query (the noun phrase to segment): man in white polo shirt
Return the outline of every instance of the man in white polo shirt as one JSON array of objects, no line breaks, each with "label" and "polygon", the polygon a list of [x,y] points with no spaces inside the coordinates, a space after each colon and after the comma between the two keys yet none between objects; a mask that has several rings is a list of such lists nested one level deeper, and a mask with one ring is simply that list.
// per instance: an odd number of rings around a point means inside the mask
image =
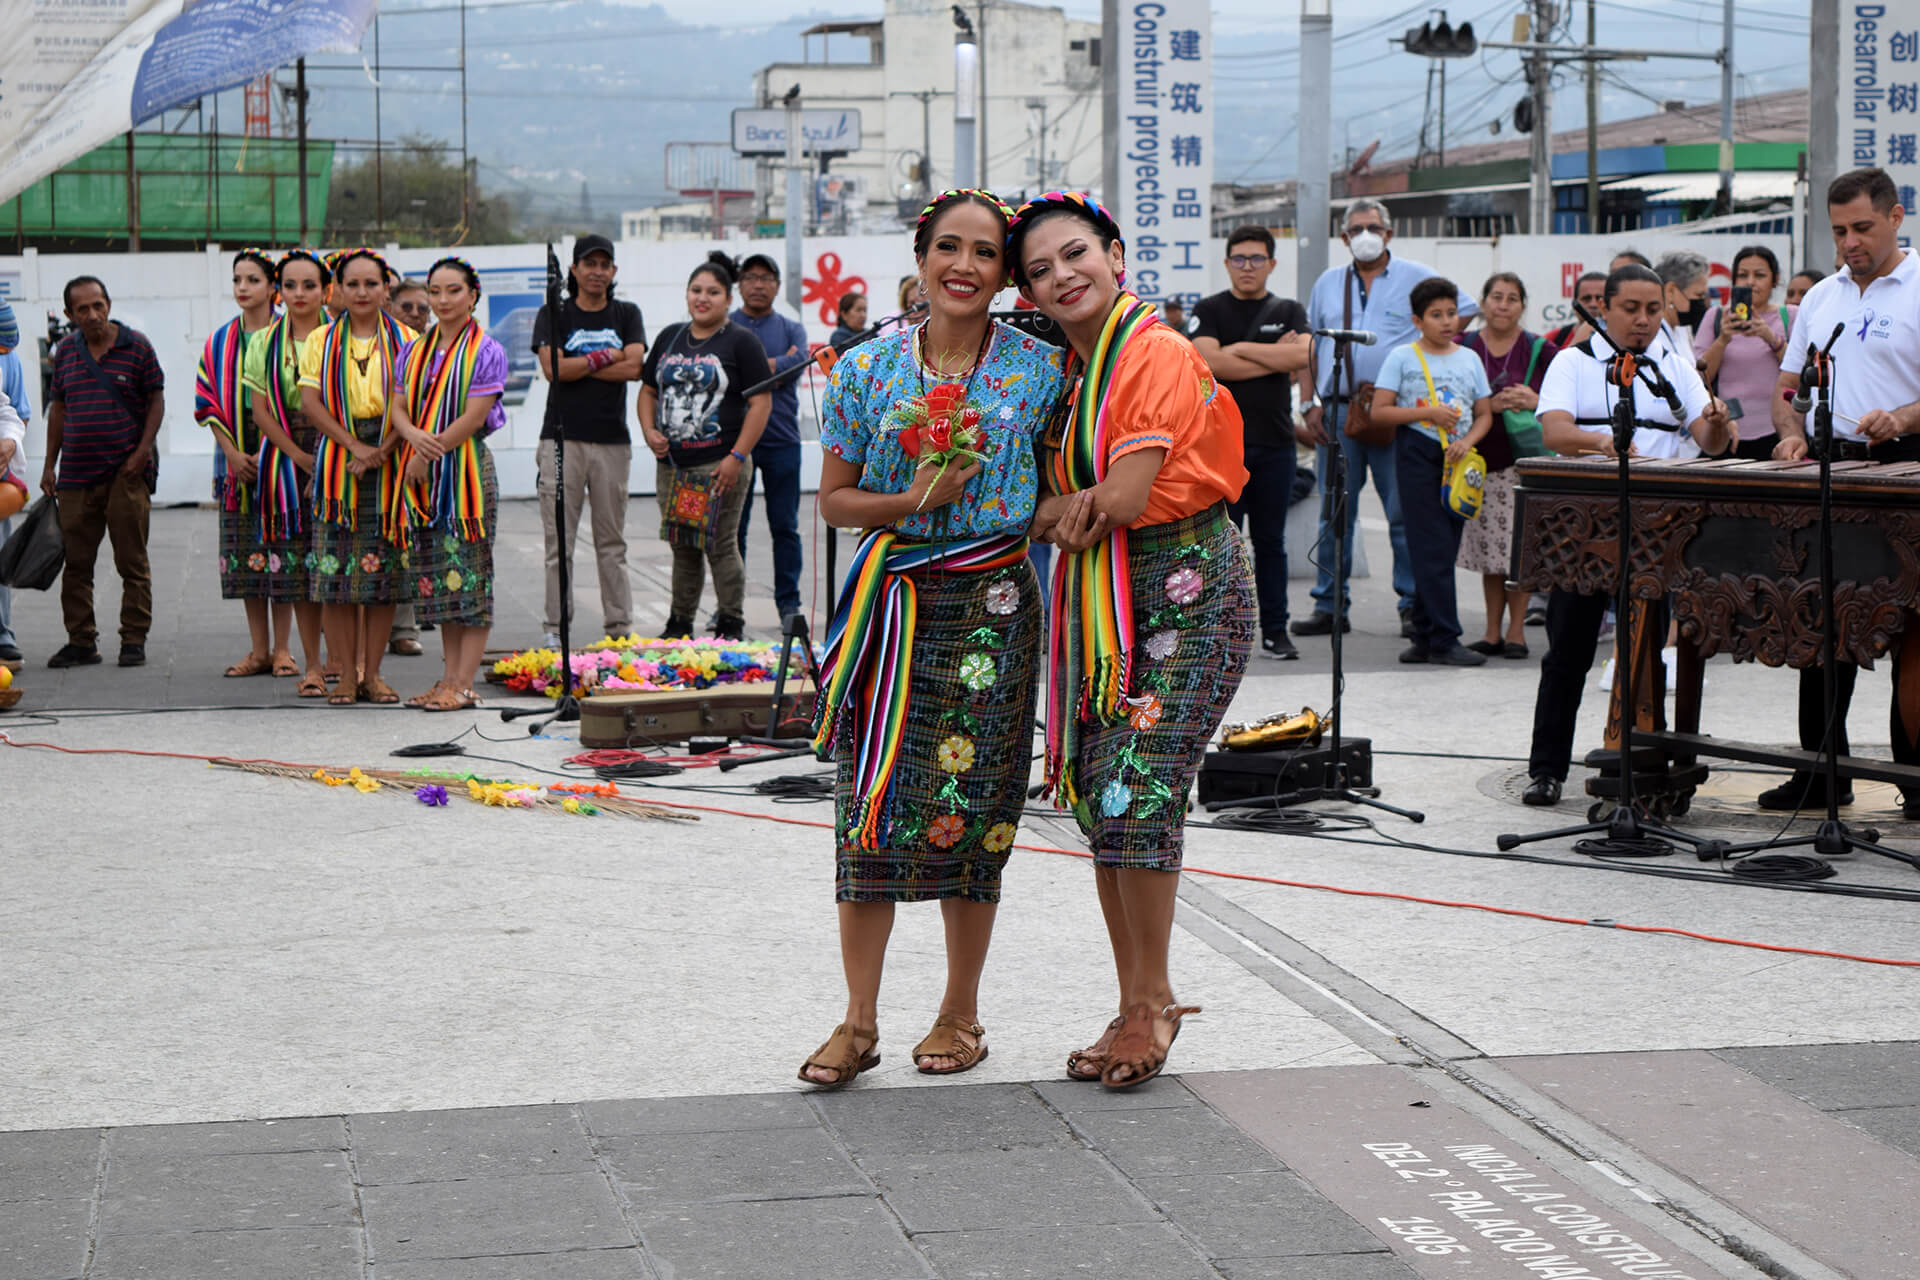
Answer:
[{"label": "man in white polo shirt", "polygon": [[[1622,392],[1607,381],[1607,365],[1617,349],[1649,361],[1680,405],[1677,415],[1661,394],[1641,381],[1634,391],[1635,427],[1630,447],[1634,455],[1663,458],[1690,457],[1724,448],[1732,436],[1726,407],[1703,386],[1690,357],[1660,339],[1665,310],[1662,279],[1650,269],[1632,263],[1609,274],[1604,295],[1605,336],[1596,335],[1557,354],[1543,379],[1537,410],[1546,444],[1560,454],[1599,453],[1617,457],[1611,423]],[[1575,720],[1610,595],[1587,595],[1555,588],[1550,594],[1547,609],[1548,652],[1542,664],[1529,764],[1530,782],[1522,797],[1527,805],[1556,805],[1570,767]]]},{"label": "man in white polo shirt", "polygon": [[[1823,350],[1841,325],[1832,349],[1834,373],[1832,390],[1833,460],[1912,461],[1920,458],[1920,256],[1899,246],[1899,230],[1904,218],[1891,177],[1877,167],[1845,173],[1829,186],[1828,205],[1835,245],[1845,265],[1806,293],[1782,356],[1779,390],[1771,409],[1779,440],[1773,456],[1790,461],[1808,456],[1811,416],[1796,413],[1786,399],[1798,390],[1809,347]],[[1798,706],[1799,743],[1804,750],[1820,751],[1826,723],[1823,674],[1817,666],[1800,670]],[[1796,771],[1786,783],[1762,793],[1757,802],[1768,810],[1826,807],[1825,774]],[[1898,701],[1899,659],[1896,651],[1890,718],[1894,760],[1902,764],[1920,764],[1919,726],[1903,725]],[[1836,662],[1835,754],[1849,754],[1846,720],[1858,669],[1853,663]],[[1920,791],[1901,791],[1906,818],[1920,820]],[[1838,805],[1853,801],[1851,785],[1842,779]]]}]

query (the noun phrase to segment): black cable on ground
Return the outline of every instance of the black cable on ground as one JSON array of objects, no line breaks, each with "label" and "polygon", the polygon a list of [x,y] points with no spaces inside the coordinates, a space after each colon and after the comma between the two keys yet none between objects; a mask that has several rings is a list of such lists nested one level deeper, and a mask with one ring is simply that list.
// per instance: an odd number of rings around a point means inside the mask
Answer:
[{"label": "black cable on ground", "polygon": [[1743,858],[1734,863],[1729,869],[1733,876],[1759,881],[1800,883],[1831,878],[1838,874],[1830,862],[1818,857],[1784,854],[1770,854]]},{"label": "black cable on ground", "polygon": [[753,791],[757,794],[770,796],[787,801],[808,801],[833,800],[836,777],[831,773],[806,774],[790,774],[764,779],[754,784]]}]

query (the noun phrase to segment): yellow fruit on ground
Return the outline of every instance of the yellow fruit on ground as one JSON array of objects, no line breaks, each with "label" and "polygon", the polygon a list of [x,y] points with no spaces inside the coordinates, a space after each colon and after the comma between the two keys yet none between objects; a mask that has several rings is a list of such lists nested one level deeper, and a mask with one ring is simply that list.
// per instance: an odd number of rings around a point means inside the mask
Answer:
[{"label": "yellow fruit on ground", "polygon": [[10,688],[13,682],[13,674],[11,669],[3,665],[0,665],[0,693]]}]

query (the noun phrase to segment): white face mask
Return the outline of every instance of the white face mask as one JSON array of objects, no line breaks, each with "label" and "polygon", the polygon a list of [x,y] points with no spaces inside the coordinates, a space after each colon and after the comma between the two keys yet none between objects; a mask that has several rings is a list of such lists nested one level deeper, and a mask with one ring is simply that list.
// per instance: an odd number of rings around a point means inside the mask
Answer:
[{"label": "white face mask", "polygon": [[1363,263],[1370,263],[1378,260],[1385,251],[1386,242],[1383,236],[1374,230],[1369,229],[1352,234],[1349,239],[1349,247],[1356,261]]}]

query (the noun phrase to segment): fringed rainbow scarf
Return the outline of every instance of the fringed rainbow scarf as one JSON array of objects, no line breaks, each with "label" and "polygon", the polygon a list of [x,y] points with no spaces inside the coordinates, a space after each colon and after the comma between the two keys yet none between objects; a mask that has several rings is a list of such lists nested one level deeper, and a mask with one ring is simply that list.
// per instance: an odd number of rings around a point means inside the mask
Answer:
[{"label": "fringed rainbow scarf", "polygon": [[855,734],[854,800],[848,811],[843,836],[864,848],[876,848],[887,814],[892,776],[901,751],[908,712],[908,693],[913,660],[916,594],[911,574],[935,563],[943,574],[986,572],[1019,564],[1029,552],[1024,534],[993,534],[953,543],[901,543],[893,529],[870,530],[855,552],[827,639],[826,655],[820,668],[821,694],[817,706],[813,751],[823,761],[831,760],[847,732]]},{"label": "fringed rainbow scarf", "polygon": [[[313,477],[316,517],[324,522],[356,530],[360,478],[349,471],[352,452],[323,432],[316,446],[316,460]],[[311,341],[322,341],[319,395],[324,410],[350,434],[354,431],[348,380],[352,337],[350,320],[344,315]],[[380,373],[390,394],[401,350],[405,347],[410,331],[387,314],[378,313],[378,327],[374,348],[378,355]],[[397,485],[392,463],[381,468],[382,510],[387,510]],[[390,428],[391,405],[387,394],[381,436],[383,444]]]},{"label": "fringed rainbow scarf", "polygon": [[[259,530],[262,540],[285,540],[303,531],[301,485],[295,461],[262,432],[258,456],[258,494]],[[292,339],[290,331],[291,318],[284,315],[265,332],[265,363],[268,404],[277,424],[291,439],[293,418],[300,412],[297,399],[289,406],[283,374],[285,356]]]},{"label": "fringed rainbow scarf", "polygon": [[[428,480],[410,485],[403,478],[414,451],[410,445],[401,450],[392,468],[395,479],[386,508],[385,536],[397,546],[408,546],[411,525],[435,525],[465,542],[485,538],[483,481],[476,432],[445,456],[432,462]],[[397,389],[415,426],[436,436],[448,430],[464,413],[484,335],[479,325],[470,320],[448,349],[437,373],[428,377],[438,342],[436,325],[409,346],[399,374]]]},{"label": "fringed rainbow scarf", "polygon": [[[1119,723],[1126,715],[1134,632],[1127,529],[1120,527],[1086,550],[1061,557],[1053,576],[1048,645],[1049,677],[1046,726],[1045,783],[1062,809],[1078,804],[1079,792],[1072,765],[1083,715],[1105,724]],[[1106,322],[1072,405],[1061,444],[1046,461],[1052,491],[1066,495],[1095,485],[1106,478],[1110,432],[1108,397],[1122,353],[1135,336],[1159,322],[1156,308],[1129,292],[1122,294]]]},{"label": "fringed rainbow scarf", "polygon": [[[194,418],[239,453],[253,453],[255,429],[247,417],[247,399],[240,376],[247,342],[242,319],[237,317],[214,332],[207,341],[196,373]],[[218,451],[215,458],[215,495],[227,512],[243,512],[251,509],[251,490],[228,472],[225,450]]]}]

